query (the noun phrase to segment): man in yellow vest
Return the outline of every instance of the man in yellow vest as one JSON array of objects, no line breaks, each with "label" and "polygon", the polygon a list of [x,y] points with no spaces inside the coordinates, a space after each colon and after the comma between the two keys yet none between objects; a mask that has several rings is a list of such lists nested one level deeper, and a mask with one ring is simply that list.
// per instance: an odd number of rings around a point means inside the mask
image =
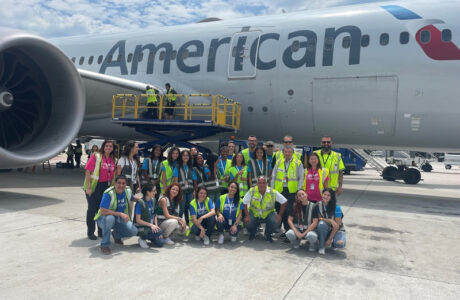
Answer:
[{"label": "man in yellow vest", "polygon": [[255,154],[254,152],[257,145],[257,140],[256,136],[252,135],[250,135],[247,140],[248,146],[248,148],[242,150],[241,152],[245,160],[245,164],[247,165],[250,163],[250,159],[253,158],[255,158]]},{"label": "man in yellow vest", "polygon": [[[257,185],[249,190],[246,194],[243,199],[245,217],[244,218],[244,222],[246,225],[249,232],[249,240],[253,240],[261,223],[265,223],[265,236],[268,242],[273,242],[271,235],[279,225],[282,219],[287,203],[287,199],[281,194],[267,186],[267,179],[263,176],[258,178]],[[276,214],[275,203],[280,203],[280,210],[278,214]]]},{"label": "man in yellow vest", "polygon": [[328,187],[332,189],[337,196],[341,195],[343,191],[342,189],[343,179],[343,172],[345,168],[343,161],[340,154],[336,152],[331,150],[333,144],[331,136],[323,136],[321,140],[321,149],[314,151],[318,154],[320,162],[322,168],[325,168],[329,170],[329,178]]},{"label": "man in yellow vest", "polygon": [[[289,135],[285,135],[283,139],[283,149],[286,147],[290,147],[294,149],[294,146],[293,137]],[[273,158],[274,158],[273,163],[273,167],[276,163],[276,160],[278,160],[282,158],[283,156],[283,150],[280,150],[275,152]],[[300,160],[301,159],[300,155],[296,152],[294,150],[293,155],[294,157]]]},{"label": "man in yellow vest", "polygon": [[94,219],[102,230],[101,253],[108,255],[111,253],[110,247],[110,233],[113,229],[112,235],[116,244],[123,244],[122,237],[131,237],[137,235],[137,229],[130,220],[129,213],[129,201],[135,201],[140,200],[134,196],[131,190],[127,185],[127,178],[123,175],[116,176],[115,184],[104,192],[101,202],[99,211]]},{"label": "man in yellow vest", "polygon": [[298,190],[302,189],[302,187],[304,176],[304,169],[300,160],[293,156],[294,150],[292,147],[285,146],[283,150],[283,154],[276,163],[272,173],[271,187],[283,195],[288,201],[286,210],[283,216],[283,225],[286,233],[290,228],[288,222],[288,216],[291,215],[295,200],[295,196]]},{"label": "man in yellow vest", "polygon": [[147,117],[153,119],[157,119],[158,117],[158,111],[157,107],[158,105],[158,101],[157,97],[158,91],[154,90],[151,86],[147,86],[146,88],[147,100],[146,105],[147,103],[148,109]]},{"label": "man in yellow vest", "polygon": [[167,83],[165,84],[166,92],[166,106],[169,108],[165,109],[165,119],[167,119],[172,120],[174,115],[174,108],[176,105],[176,97],[177,92],[173,89],[169,83]]}]

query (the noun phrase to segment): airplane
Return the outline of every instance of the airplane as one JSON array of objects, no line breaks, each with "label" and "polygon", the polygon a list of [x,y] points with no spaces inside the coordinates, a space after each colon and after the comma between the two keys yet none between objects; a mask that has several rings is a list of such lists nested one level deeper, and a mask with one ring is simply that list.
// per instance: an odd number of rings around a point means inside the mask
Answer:
[{"label": "airplane", "polygon": [[245,138],[252,133],[261,139],[279,140],[286,134],[294,135],[297,144],[316,144],[324,133],[332,136],[336,144],[353,147],[450,152],[458,150],[460,143],[457,130],[460,126],[460,27],[457,14],[460,8],[459,1],[396,1],[348,6],[231,20],[212,19],[197,23],[132,32],[58,38],[49,40],[9,28],[0,28],[0,168],[22,167],[46,160],[65,148],[75,136],[96,136],[123,139],[149,139],[132,129],[111,123],[111,100],[113,94],[131,92],[142,93],[148,84],[164,92],[163,86],[168,81],[177,92],[185,94],[200,93],[221,94],[234,99],[242,104],[241,128],[236,137]]}]

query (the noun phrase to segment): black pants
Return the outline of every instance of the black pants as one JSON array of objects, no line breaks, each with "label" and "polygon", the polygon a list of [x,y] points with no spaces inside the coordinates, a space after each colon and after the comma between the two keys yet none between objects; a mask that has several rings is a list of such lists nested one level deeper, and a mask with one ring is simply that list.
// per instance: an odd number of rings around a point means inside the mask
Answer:
[{"label": "black pants", "polygon": [[80,166],[81,158],[82,154],[75,154],[75,156],[76,168],[80,168]]},{"label": "black pants", "polygon": [[[295,197],[296,193],[289,193],[289,192],[288,188],[283,188],[283,190],[282,195],[288,200],[287,205],[287,206],[282,217],[282,223],[286,233],[290,228],[290,227],[288,223],[288,217],[292,214],[293,208],[295,201]],[[275,206],[277,213],[279,213],[281,205],[277,202],[276,201]]]},{"label": "black pants", "polygon": [[[209,237],[211,237],[212,233],[213,233],[216,221],[215,216],[212,216],[208,218],[203,220],[201,223],[201,225],[205,228],[206,234]],[[201,231],[194,223],[191,229],[191,232],[196,235],[200,235]]]},{"label": "black pants", "polygon": [[72,166],[73,168],[74,166],[74,164],[73,155],[68,155],[67,158],[66,163]]},{"label": "black pants", "polygon": [[153,119],[158,119],[158,111],[157,104],[155,103],[149,103],[147,104],[148,108],[148,112],[147,117]]},{"label": "black pants", "polygon": [[[95,230],[95,223],[94,218],[98,211],[100,207],[100,205],[104,191],[109,187],[109,182],[98,182],[95,190],[90,197],[85,193],[88,205],[87,213],[86,217],[87,231],[87,236],[93,235]],[[102,230],[98,227],[98,235],[102,237]]]}]

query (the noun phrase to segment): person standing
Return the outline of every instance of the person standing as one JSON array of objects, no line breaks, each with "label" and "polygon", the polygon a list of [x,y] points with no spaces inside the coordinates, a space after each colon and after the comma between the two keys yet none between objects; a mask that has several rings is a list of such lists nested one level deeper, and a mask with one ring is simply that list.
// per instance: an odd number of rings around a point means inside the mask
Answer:
[{"label": "person standing", "polygon": [[[287,205],[287,199],[275,190],[267,187],[267,181],[265,177],[259,177],[256,186],[251,188],[245,195],[243,199],[244,209],[245,214],[244,221],[249,232],[249,240],[253,240],[258,229],[261,223],[265,223],[265,237],[268,242],[273,242],[271,235],[277,228],[281,221]],[[276,215],[275,202],[280,204],[280,212]]]},{"label": "person standing", "polygon": [[239,225],[242,219],[242,213],[244,210],[244,206],[242,201],[239,195],[239,186],[233,182],[229,184],[228,193],[221,196],[216,202],[217,226],[219,234],[218,244],[224,244],[224,230],[228,230],[230,234],[232,242],[236,242],[238,233],[240,229]]},{"label": "person standing", "polygon": [[70,143],[66,151],[67,157],[66,163],[68,167],[73,168],[74,168],[74,146],[71,144]]},{"label": "person standing", "polygon": [[180,152],[179,148],[175,147],[171,147],[173,148],[170,148],[166,160],[162,161],[161,177],[160,184],[161,190],[161,194],[164,194],[166,189],[173,181],[174,180],[173,175],[174,168],[176,167],[179,158]]},{"label": "person standing", "polygon": [[127,179],[127,183],[131,188],[134,193],[140,192],[141,184],[138,172],[138,168],[140,163],[139,161],[138,152],[139,148],[137,143],[134,141],[129,141],[125,146],[122,155],[117,163],[117,168],[116,175],[124,175]]},{"label": "person standing", "polygon": [[197,190],[197,197],[191,201],[190,206],[190,213],[191,219],[189,225],[192,233],[196,236],[197,240],[202,239],[205,246],[210,244],[210,238],[213,232],[216,220],[215,219],[215,210],[213,202],[207,197],[207,192],[206,188],[202,187]]},{"label": "person standing", "polygon": [[231,168],[229,170],[230,177],[230,181],[233,182],[237,183],[239,186],[240,193],[240,197],[244,196],[248,190],[248,176],[247,167],[243,156],[242,153],[237,153],[233,159]]},{"label": "person standing", "polygon": [[[220,185],[218,173],[218,155],[214,153],[212,153],[208,155],[208,157],[206,163],[208,167],[209,172],[209,176],[207,177],[204,185],[206,188],[208,192],[208,196],[213,202],[214,203],[218,200],[221,194],[221,190]],[[227,164],[230,166],[231,162]]]},{"label": "person standing", "polygon": [[231,140],[229,141],[228,142],[228,159],[232,160],[235,154],[235,142]]},{"label": "person standing", "polygon": [[328,187],[329,175],[328,177],[329,171],[320,167],[319,161],[319,157],[317,153],[314,152],[310,154],[308,159],[307,170],[305,170],[305,177],[302,188],[307,194],[309,201],[316,203],[322,201],[322,191]]},{"label": "person standing", "polygon": [[283,150],[283,154],[277,162],[273,171],[272,176],[271,187],[283,195],[288,201],[287,208],[283,216],[283,225],[286,233],[289,229],[288,216],[292,214],[293,205],[295,201],[295,196],[298,190],[302,189],[303,180],[304,178],[304,169],[300,160],[294,157],[293,156],[294,149],[290,147],[285,147]]},{"label": "person standing", "polygon": [[101,251],[104,254],[109,255],[111,252],[110,247],[110,234],[113,228],[112,234],[116,244],[123,245],[122,237],[131,237],[137,235],[137,229],[130,220],[129,213],[129,201],[136,201],[138,200],[133,194],[129,186],[127,186],[127,179],[123,174],[116,177],[114,186],[111,187],[104,191],[99,210],[94,219],[102,230]]},{"label": "person standing", "polygon": [[262,146],[257,146],[255,150],[255,158],[250,159],[250,163],[248,166],[248,170],[249,180],[251,184],[251,187],[257,185],[257,179],[261,176],[268,178],[268,182],[270,182],[271,172],[272,168],[267,159],[265,151]]},{"label": "person standing", "polygon": [[191,161],[191,156],[189,150],[182,150],[179,161],[173,171],[174,182],[180,184],[182,192],[182,199],[180,207],[179,217],[185,216],[185,220],[187,224],[189,221],[189,210],[190,202],[192,201],[194,192],[194,183],[197,179]]},{"label": "person standing", "polygon": [[318,154],[321,166],[321,168],[326,168],[329,172],[329,181],[328,185],[332,190],[334,195],[340,196],[343,191],[342,187],[343,183],[343,172],[345,168],[343,161],[340,154],[332,150],[333,142],[331,136],[323,136],[321,140],[321,149],[313,152]]},{"label": "person standing", "polygon": [[194,171],[196,175],[196,179],[194,182],[194,188],[195,192],[199,187],[204,187],[206,182],[210,176],[210,171],[207,165],[205,165],[203,156],[202,154],[198,154],[195,159],[195,163],[193,165],[193,171]]},{"label": "person standing", "polygon": [[220,154],[217,165],[218,167],[218,175],[219,181],[221,188],[221,193],[224,194],[228,192],[227,188],[230,178],[229,170],[230,170],[232,164],[232,160],[228,159],[227,160],[228,152],[228,147],[224,145],[225,146],[221,146],[220,150]]},{"label": "person standing", "polygon": [[[287,147],[289,147],[293,149],[294,150],[294,144],[293,137],[289,135],[287,135],[283,137],[283,149]],[[274,160],[273,165],[276,164],[276,161],[282,159],[284,154],[283,151],[284,150],[280,150],[274,153]],[[300,155],[296,152],[294,151],[293,153],[293,157],[300,160],[301,159]]]},{"label": "person standing", "polygon": [[165,118],[171,120],[173,119],[174,113],[174,108],[176,105],[177,92],[173,89],[169,83],[167,83],[165,84],[166,92],[166,106],[169,108],[165,109]]},{"label": "person standing", "polygon": [[270,167],[272,168],[274,167],[274,163],[272,162],[276,161],[274,159],[274,144],[272,141],[268,141],[264,144],[266,152],[266,156],[268,160]]},{"label": "person standing", "polygon": [[74,152],[75,158],[76,168],[80,168],[81,159],[82,153],[83,155],[83,150],[82,145],[79,140],[76,141],[76,146],[74,148]]},{"label": "person standing", "polygon": [[241,152],[243,156],[245,161],[245,165],[247,165],[250,163],[250,159],[255,157],[255,153],[254,152],[257,145],[257,140],[256,136],[252,135],[250,135],[247,140],[248,146],[248,148],[242,150]]},{"label": "person standing", "polygon": [[143,178],[142,183],[150,183],[154,185],[159,192],[160,190],[160,183],[162,164],[163,159],[163,154],[162,147],[157,144],[153,146],[150,157],[146,157],[143,162],[142,169],[141,167],[142,173]]},{"label": "person standing", "polygon": [[[85,167],[85,178],[83,186],[88,205],[86,216],[87,231],[87,235],[90,240],[95,240],[98,238],[94,235],[95,229],[95,223],[94,218],[99,208],[104,191],[109,188],[113,181],[115,172],[115,154],[113,141],[105,140],[102,145],[100,151],[92,154]],[[102,229],[98,226],[98,236],[102,238]]]},{"label": "person standing", "polygon": [[153,119],[157,119],[158,117],[158,108],[157,110],[158,105],[158,101],[157,97],[158,91],[154,89],[150,86],[147,86],[146,89],[147,100],[146,102],[148,109],[147,113],[147,117]]},{"label": "person standing", "polygon": [[173,183],[167,187],[164,194],[160,198],[156,206],[156,211],[158,222],[158,224],[163,232],[163,236],[165,240],[165,244],[170,245],[174,245],[174,241],[171,240],[170,235],[175,231],[185,233],[187,225],[183,219],[179,217],[180,202],[182,201],[182,192],[178,183]]},{"label": "person standing", "polygon": [[193,166],[195,166],[196,159],[199,153],[198,148],[194,146],[193,145],[190,149],[191,161]]}]

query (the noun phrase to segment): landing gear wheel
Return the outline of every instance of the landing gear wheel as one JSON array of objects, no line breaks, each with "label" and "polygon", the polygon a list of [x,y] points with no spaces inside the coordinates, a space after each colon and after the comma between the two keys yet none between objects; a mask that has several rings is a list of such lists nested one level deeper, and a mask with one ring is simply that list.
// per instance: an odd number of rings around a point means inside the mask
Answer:
[{"label": "landing gear wheel", "polygon": [[415,185],[416,184],[421,180],[421,176],[420,171],[414,168],[409,168],[403,172],[403,179],[406,184],[411,184]]},{"label": "landing gear wheel", "polygon": [[445,165],[445,169],[449,170],[453,167],[451,165]]},{"label": "landing gear wheel", "polygon": [[388,181],[395,181],[397,177],[398,170],[396,167],[392,166],[388,166],[383,169],[382,174],[383,179],[384,179]]},{"label": "landing gear wheel", "polygon": [[433,168],[432,168],[431,164],[427,163],[426,163],[422,165],[421,169],[425,172],[431,172]]}]

